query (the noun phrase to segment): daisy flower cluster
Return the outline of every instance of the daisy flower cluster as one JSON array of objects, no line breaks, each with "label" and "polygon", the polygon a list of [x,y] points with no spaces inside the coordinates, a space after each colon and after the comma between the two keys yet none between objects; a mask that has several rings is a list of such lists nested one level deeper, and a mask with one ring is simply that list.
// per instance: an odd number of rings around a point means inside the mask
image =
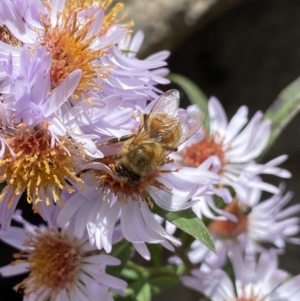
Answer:
[{"label": "daisy flower cluster", "polygon": [[[4,277],[30,272],[14,289],[23,292],[26,301],[113,300],[113,296],[125,296],[127,283],[117,275],[113,275],[107,267],[120,265],[121,270],[125,262],[111,255],[116,245],[125,242],[146,260],[152,260],[149,243],[173,251],[182,246],[175,226],[154,213],[159,211],[170,212],[189,210],[198,220],[205,218],[217,252],[212,254],[198,239],[191,244],[187,257],[191,264],[201,264],[200,270],[181,279],[189,287],[198,281],[202,282],[198,289],[214,300],[231,300],[232,296],[222,296],[222,281],[229,282],[228,277],[221,269],[229,258],[234,258],[237,272],[249,263],[253,269],[252,277],[236,279],[236,300],[264,300],[268,295],[284,296],[288,287],[298,285],[298,277],[282,284],[286,276],[275,268],[276,254],[282,252],[286,242],[298,243],[299,220],[295,215],[300,209],[300,205],[284,208],[292,196],[290,192],[284,194],[283,186],[277,187],[262,180],[261,175],[270,174],[289,179],[290,173],[278,166],[288,158],[284,155],[262,165],[256,161],[268,144],[270,133],[270,123],[260,111],[248,122],[248,110],[242,106],[229,123],[220,102],[213,97],[208,103],[210,128],[202,126],[203,114],[195,104],[185,109],[179,108],[179,92],[173,89],[163,93],[156,85],[168,84],[166,62],[170,52],[162,51],[143,59],[136,57],[145,36],[140,32],[133,33],[133,22],[122,10],[124,5],[110,0],[4,0],[0,6],[0,183],[0,240],[18,249],[13,262],[0,268],[0,274]],[[40,215],[46,225],[35,226],[24,219],[18,208],[24,196],[33,212]],[[276,290],[255,290],[246,286],[269,277],[269,272],[274,278]],[[260,243],[271,242],[278,249],[267,252]],[[268,200],[260,202],[262,190],[272,194]],[[267,269],[266,273],[257,276],[255,270]],[[259,263],[255,263],[256,253],[261,253]]]},{"label": "daisy flower cluster", "polygon": [[[213,155],[214,162],[211,166],[220,176],[219,185],[231,187],[232,195],[232,200],[227,203],[215,196],[193,196],[192,200],[199,200],[192,208],[196,215],[207,220],[208,230],[215,245],[215,253],[196,240],[192,242],[188,251],[187,256],[193,268],[190,276],[182,276],[181,280],[184,285],[197,291],[214,301],[237,300],[257,301],[264,300],[298,300],[300,295],[300,275],[293,278],[285,271],[278,269],[278,256],[284,254],[286,243],[300,244],[299,233],[299,216],[300,208],[299,204],[287,206],[294,194],[290,191],[285,192],[285,187],[283,183],[277,187],[263,181],[260,175],[265,174],[276,175],[282,178],[288,178],[292,175],[287,171],[277,166],[287,159],[286,155],[278,157],[264,164],[259,164],[256,160],[262,153],[268,142],[270,133],[270,121],[264,119],[261,112],[256,113],[247,125],[247,108],[242,106],[229,122],[220,102],[215,98],[210,98],[208,105],[210,120],[210,129],[202,129],[204,137],[199,139],[195,136],[188,141],[176,156],[177,160],[184,165],[195,166]],[[169,260],[177,264],[182,263],[181,259],[175,256]],[[272,194],[268,197],[262,197],[264,191]]]}]

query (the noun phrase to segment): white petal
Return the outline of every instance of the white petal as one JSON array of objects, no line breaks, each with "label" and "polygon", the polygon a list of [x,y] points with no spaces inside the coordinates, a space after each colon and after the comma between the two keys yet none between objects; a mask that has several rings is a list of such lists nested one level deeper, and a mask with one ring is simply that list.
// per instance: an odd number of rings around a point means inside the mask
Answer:
[{"label": "white petal", "polygon": [[28,272],[30,268],[29,263],[18,263],[20,264],[12,265],[8,265],[0,268],[0,274],[4,277],[8,277],[17,275],[21,274],[28,273]]},{"label": "white petal", "polygon": [[221,104],[217,98],[213,97],[209,98],[208,106],[210,121],[210,131],[220,133],[222,136],[225,132],[227,127],[228,121],[226,114]]}]

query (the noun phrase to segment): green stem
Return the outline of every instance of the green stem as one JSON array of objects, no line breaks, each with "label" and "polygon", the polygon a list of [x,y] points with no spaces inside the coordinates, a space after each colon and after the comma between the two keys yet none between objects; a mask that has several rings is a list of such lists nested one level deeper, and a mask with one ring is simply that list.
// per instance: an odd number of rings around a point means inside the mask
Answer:
[{"label": "green stem", "polygon": [[179,247],[175,249],[175,251],[176,255],[180,257],[184,264],[186,269],[185,270],[186,273],[189,273],[192,268],[193,270],[194,266],[191,262],[187,254],[187,251],[189,248],[194,239],[193,238],[193,237],[188,234],[184,232],[182,232],[181,235],[181,239],[182,245]]}]

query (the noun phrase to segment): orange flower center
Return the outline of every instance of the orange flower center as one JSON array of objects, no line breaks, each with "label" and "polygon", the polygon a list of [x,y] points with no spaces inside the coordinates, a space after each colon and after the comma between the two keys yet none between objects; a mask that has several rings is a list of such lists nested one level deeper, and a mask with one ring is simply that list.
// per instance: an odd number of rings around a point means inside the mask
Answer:
[{"label": "orange flower center", "polygon": [[232,221],[228,220],[214,220],[209,224],[208,228],[211,233],[215,236],[220,239],[230,239],[234,240],[241,234],[247,232],[248,222],[248,214],[251,208],[242,204],[235,198],[232,202],[225,207],[225,211],[229,212],[237,217],[237,222]]},{"label": "orange flower center", "polygon": [[197,167],[203,163],[207,159],[212,156],[217,156],[220,160],[223,167],[225,163],[225,151],[223,146],[223,142],[217,134],[211,134],[207,136],[202,140],[191,145],[187,147],[181,151],[181,155],[185,166]]}]

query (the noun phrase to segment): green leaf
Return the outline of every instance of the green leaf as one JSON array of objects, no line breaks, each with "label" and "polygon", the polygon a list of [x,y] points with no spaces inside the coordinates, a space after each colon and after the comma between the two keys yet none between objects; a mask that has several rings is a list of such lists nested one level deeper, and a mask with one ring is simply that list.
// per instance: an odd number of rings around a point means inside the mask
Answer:
[{"label": "green leaf", "polygon": [[139,278],[139,274],[135,271],[127,268],[124,268],[121,272],[120,274],[122,278],[126,278],[126,280],[135,280]]},{"label": "green leaf", "polygon": [[152,290],[154,294],[159,294],[166,289],[175,284],[178,283],[178,277],[174,276],[161,276],[163,277],[158,277],[151,279],[149,279],[149,282],[151,286]]},{"label": "green leaf", "polygon": [[270,107],[265,114],[265,118],[272,121],[271,130],[271,134],[268,145],[263,153],[265,154],[276,140],[281,133],[287,125],[300,110],[300,77],[286,87],[279,95]]},{"label": "green leaf", "polygon": [[145,283],[137,295],[136,298],[137,301],[151,301],[151,287],[149,283]]},{"label": "green leaf", "polygon": [[134,290],[132,288],[128,287],[127,288],[126,287],[124,291],[126,296],[127,297],[121,296],[119,294],[112,292],[112,294],[113,300],[118,301],[136,301],[135,296]]},{"label": "green leaf", "polygon": [[164,218],[185,232],[197,239],[211,250],[215,251],[214,245],[211,239],[208,231],[205,225],[200,218],[197,217],[194,212],[190,209],[184,210],[185,211],[171,212],[167,211],[161,208],[154,204],[153,212]]},{"label": "green leaf", "polygon": [[162,246],[159,244],[147,244],[147,246],[151,256],[151,261],[154,267],[160,267],[161,265],[162,255],[161,257],[162,250]]},{"label": "green leaf", "polygon": [[168,75],[168,77],[171,81],[181,87],[191,102],[198,105],[204,114],[204,122],[203,120],[204,125],[208,132],[209,132],[209,128],[210,124],[209,122],[208,107],[207,102],[208,104],[208,99],[201,89],[193,82],[189,79],[181,75],[180,75],[172,73]]},{"label": "green leaf", "polygon": [[121,264],[118,266],[109,266],[107,269],[107,273],[114,276],[119,276],[119,275],[129,259],[134,250],[132,244],[126,241],[127,242],[122,241],[114,245],[114,246],[111,253],[109,254],[117,258],[121,261]]},{"label": "green leaf", "polygon": [[142,277],[139,278],[141,279],[139,279],[134,282],[129,284],[129,286],[125,289],[126,291],[126,295],[130,296],[134,298],[134,300],[137,300],[137,297],[142,289],[146,283],[147,282],[146,278]]}]

